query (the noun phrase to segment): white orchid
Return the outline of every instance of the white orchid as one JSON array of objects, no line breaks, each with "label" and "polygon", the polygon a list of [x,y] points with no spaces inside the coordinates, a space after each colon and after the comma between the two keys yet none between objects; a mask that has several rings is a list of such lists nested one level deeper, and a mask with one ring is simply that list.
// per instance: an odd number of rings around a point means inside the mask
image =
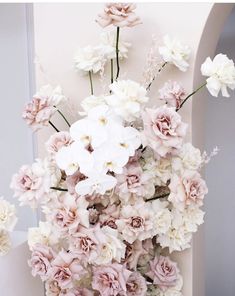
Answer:
[{"label": "white orchid", "polygon": [[217,97],[221,89],[222,94],[225,98],[230,96],[227,90],[227,88],[229,88],[233,90],[235,89],[235,68],[233,60],[229,59],[226,55],[222,54],[221,54],[216,55],[212,61],[210,57],[209,56],[201,66],[201,71],[202,75],[210,77],[206,80],[207,82],[206,86],[211,95]]},{"label": "white orchid", "polygon": [[79,169],[81,173],[85,174],[85,175],[92,169],[93,165],[93,158],[91,154],[79,143],[75,142],[70,145],[71,146],[63,147],[57,152],[56,157],[56,162],[60,169],[64,170],[68,176],[73,174]]}]

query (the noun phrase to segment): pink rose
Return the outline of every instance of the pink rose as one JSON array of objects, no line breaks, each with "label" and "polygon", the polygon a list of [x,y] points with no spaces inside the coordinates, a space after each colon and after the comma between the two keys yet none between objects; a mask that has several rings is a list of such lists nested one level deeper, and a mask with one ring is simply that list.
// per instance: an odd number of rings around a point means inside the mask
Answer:
[{"label": "pink rose", "polygon": [[120,207],[114,204],[110,206],[109,206],[102,211],[102,213],[99,218],[100,218],[101,226],[108,226],[114,229],[117,229],[116,221],[119,217],[120,213]]},{"label": "pink rose", "polygon": [[68,146],[71,144],[72,144],[73,141],[69,133],[70,132],[66,132],[62,131],[63,132],[59,132],[52,135],[46,143],[46,147],[48,152],[53,156],[63,147]]},{"label": "pink rose", "polygon": [[175,110],[175,108],[170,108],[165,105],[156,109],[147,109],[143,114],[144,129],[144,133],[147,142],[150,147],[163,158],[169,153],[173,153],[177,151],[182,145],[183,139],[186,134],[187,125],[181,121],[181,117]]},{"label": "pink rose", "polygon": [[33,131],[36,131],[44,126],[47,126],[52,115],[56,112],[56,108],[49,102],[48,98],[46,98],[34,97],[31,102],[29,102],[26,106],[24,111],[23,112],[22,116],[28,125],[32,127]]},{"label": "pink rose", "polygon": [[183,208],[186,206],[190,206],[191,204],[201,206],[203,203],[204,196],[208,193],[208,190],[205,181],[203,180],[198,172],[190,171],[186,171],[183,175],[182,177],[176,176],[178,175],[173,175],[171,182],[169,186],[171,192],[168,198],[168,200],[175,204],[175,205]]},{"label": "pink rose", "polygon": [[169,81],[164,84],[164,87],[159,90],[160,98],[160,99],[165,101],[169,107],[174,107],[177,109],[179,108],[183,100],[183,98],[185,95],[185,91],[183,87],[176,82]]},{"label": "pink rose", "polygon": [[97,291],[100,292],[101,296],[116,296],[120,293],[125,292],[127,291],[126,286],[127,281],[131,273],[130,271],[126,269],[123,265],[117,263],[113,263],[113,264],[101,266],[93,267],[93,271],[92,288]]},{"label": "pink rose", "polygon": [[158,258],[157,256],[151,261],[150,262],[150,271],[146,274],[152,279],[154,284],[157,285],[164,291],[169,287],[174,287],[177,283],[177,281],[179,277],[179,270],[176,263],[170,260],[169,257],[159,256]]},{"label": "pink rose", "polygon": [[37,243],[34,247],[31,257],[31,258],[28,262],[29,265],[32,269],[32,275],[34,276],[39,275],[43,281],[47,280],[49,277],[51,273],[51,262],[54,257],[53,254],[52,249],[46,246],[38,244]]},{"label": "pink rose", "polygon": [[143,255],[146,255],[147,253],[143,247],[143,242],[137,240],[133,243],[131,244],[125,241],[126,247],[125,258],[122,263],[126,263],[128,268],[131,269],[136,270],[139,258]]},{"label": "pink rose", "polygon": [[105,27],[111,25],[111,24],[117,27],[132,27],[141,23],[140,19],[134,12],[136,5],[131,3],[107,3],[104,9],[104,12],[98,15],[98,17],[97,22],[98,22],[100,26]]},{"label": "pink rose", "polygon": [[138,272],[133,272],[128,279],[126,286],[127,287],[127,291],[126,295],[129,296],[145,296],[147,291],[147,287],[145,278]]},{"label": "pink rose", "polygon": [[69,252],[63,251],[62,250],[52,262],[52,279],[58,282],[59,287],[62,289],[72,288],[73,286],[73,281],[75,280],[79,280],[88,273],[86,271],[83,267],[78,259],[76,259],[74,255]]},{"label": "pink rose", "polygon": [[60,296],[61,294],[60,295],[61,291],[61,288],[59,286],[57,281],[53,280],[48,280],[45,285],[46,291],[46,295],[49,296]]},{"label": "pink rose", "polygon": [[80,171],[78,171],[73,174],[74,175],[67,176],[66,180],[66,184],[68,188],[69,193],[74,195],[78,195],[77,194],[75,190],[75,187],[77,184],[78,183],[86,178],[83,174],[80,173]]}]

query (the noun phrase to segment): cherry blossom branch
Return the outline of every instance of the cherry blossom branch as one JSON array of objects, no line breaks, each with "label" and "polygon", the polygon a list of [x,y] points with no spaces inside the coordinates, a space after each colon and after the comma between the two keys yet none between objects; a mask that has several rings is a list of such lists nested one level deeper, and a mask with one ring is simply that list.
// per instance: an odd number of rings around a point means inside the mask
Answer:
[{"label": "cherry blossom branch", "polygon": [[[159,69],[158,68],[157,74],[159,74],[167,64],[167,62],[164,62]],[[156,78],[156,76],[154,76],[152,80],[149,84],[146,89],[147,90],[149,91],[150,89],[152,84]]]},{"label": "cherry blossom branch", "polygon": [[66,192],[68,191],[68,189],[57,187],[51,187],[49,188],[54,190]]},{"label": "cherry blossom branch", "polygon": [[183,106],[187,100],[195,94],[201,89],[205,86],[206,86],[207,82],[206,82],[200,86],[194,91],[185,98],[181,104],[179,108],[176,109],[176,111],[179,111]]},{"label": "cherry blossom branch", "polygon": [[95,94],[94,93],[93,85],[92,78],[92,73],[93,72],[89,71],[89,77],[90,83],[91,95]]},{"label": "cherry blossom branch", "polygon": [[57,128],[50,120],[49,123],[56,131],[56,132],[60,132],[58,128],[57,130]]},{"label": "cherry blossom branch", "polygon": [[120,31],[120,27],[117,27],[116,42],[116,63],[117,67],[116,80],[118,79],[120,70],[119,61],[119,39]]}]

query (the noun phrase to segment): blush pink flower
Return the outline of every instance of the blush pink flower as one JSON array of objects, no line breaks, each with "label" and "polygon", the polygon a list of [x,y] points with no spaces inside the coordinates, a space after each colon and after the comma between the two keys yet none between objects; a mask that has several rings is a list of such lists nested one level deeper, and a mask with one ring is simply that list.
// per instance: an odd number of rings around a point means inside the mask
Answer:
[{"label": "blush pink flower", "polygon": [[47,280],[49,277],[51,273],[51,262],[54,258],[54,256],[51,248],[43,245],[37,244],[36,244],[33,249],[32,253],[31,258],[28,262],[29,265],[32,269],[32,275],[34,276],[39,275],[43,281]]},{"label": "blush pink flower", "polygon": [[65,295],[68,296],[94,296],[94,292],[91,291],[91,290],[84,288],[74,288],[69,290],[67,290]]},{"label": "blush pink flower", "polygon": [[56,112],[56,108],[49,102],[47,98],[34,97],[31,102],[28,103],[25,108],[22,115],[23,118],[26,122],[33,130],[34,131],[36,131],[44,126],[48,126],[51,116]]},{"label": "blush pink flower", "polygon": [[134,270],[136,270],[139,258],[143,255],[146,255],[147,253],[143,247],[143,242],[138,240],[135,241],[135,242],[131,244],[125,241],[126,247],[125,258],[122,263],[126,263],[128,268]]},{"label": "blush pink flower", "polygon": [[116,221],[119,217],[120,213],[120,208],[121,207],[114,204],[109,206],[102,211],[102,213],[99,218],[102,227],[103,226],[108,226],[114,229],[117,229]]},{"label": "blush pink flower", "polygon": [[158,258],[157,256],[151,261],[150,262],[150,271],[146,274],[152,279],[154,284],[160,286],[158,287],[164,291],[168,288],[176,286],[177,282],[179,278],[179,270],[176,263],[170,260],[169,257],[159,256]]},{"label": "blush pink flower", "polygon": [[52,135],[46,143],[46,148],[49,153],[53,156],[63,147],[71,145],[73,141],[69,133],[70,132],[62,131],[57,133],[56,133]]},{"label": "blush pink flower", "polygon": [[45,285],[46,293],[47,296],[60,296],[61,290],[61,288],[59,286],[57,281],[53,280],[48,280]]},{"label": "blush pink flower", "polygon": [[127,287],[127,291],[126,295],[129,296],[145,296],[147,291],[147,287],[145,278],[138,272],[133,272],[128,279],[126,287]]},{"label": "blush pink flower", "polygon": [[169,81],[164,84],[164,87],[159,90],[160,98],[160,99],[165,101],[169,107],[174,107],[177,109],[179,108],[183,100],[183,98],[185,95],[185,91],[183,87],[179,84],[176,82]]},{"label": "blush pink flower", "polygon": [[194,171],[185,171],[185,172],[181,178],[177,175],[173,175],[171,179],[171,182],[169,186],[171,192],[168,198],[168,200],[172,202],[176,207],[185,208],[185,206],[196,205],[201,206],[203,203],[204,196],[208,193],[208,190],[205,182],[201,177],[199,173]]},{"label": "blush pink flower", "polygon": [[92,288],[100,293],[101,296],[117,296],[120,292],[120,295],[123,291],[125,293],[127,291],[126,286],[127,281],[131,273],[130,271],[126,269],[123,265],[117,263],[113,263],[113,264],[101,266],[93,267],[93,271]]},{"label": "blush pink flower", "polygon": [[77,195],[76,190],[75,192],[75,188],[78,183],[86,178],[83,174],[80,173],[80,171],[78,171],[73,174],[74,175],[67,176],[66,181],[66,183],[69,193],[73,195]]},{"label": "blush pink flower", "polygon": [[100,26],[105,27],[111,25],[111,24],[117,27],[132,27],[141,23],[140,18],[136,15],[134,11],[136,7],[136,5],[131,3],[107,3],[105,6],[103,13],[102,13],[98,15],[98,19],[96,20]]},{"label": "blush pink flower", "polygon": [[186,135],[187,125],[181,121],[181,117],[175,110],[175,108],[170,108],[165,105],[156,109],[146,109],[145,113],[143,111],[144,132],[145,137],[148,144],[154,151],[162,157],[165,157],[167,154],[176,152],[182,145],[183,139]]}]

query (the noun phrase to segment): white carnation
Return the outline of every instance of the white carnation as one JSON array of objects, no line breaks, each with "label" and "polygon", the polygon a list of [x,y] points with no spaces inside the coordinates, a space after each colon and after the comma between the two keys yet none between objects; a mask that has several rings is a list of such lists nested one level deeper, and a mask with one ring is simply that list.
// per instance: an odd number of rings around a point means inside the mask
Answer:
[{"label": "white carnation", "polygon": [[3,256],[7,254],[11,248],[11,242],[10,237],[8,232],[3,230],[0,230],[0,256]]},{"label": "white carnation", "polygon": [[63,93],[61,86],[57,85],[55,88],[48,84],[41,87],[39,91],[34,95],[34,97],[38,97],[43,99],[47,99],[50,104],[54,106],[57,106],[66,102],[67,100],[67,99]]},{"label": "white carnation", "polygon": [[171,212],[168,210],[167,205],[168,207],[168,202],[161,202],[160,200],[156,200],[152,202],[152,208],[154,212],[153,218],[153,222],[155,230],[154,230],[156,235],[159,234],[165,234],[170,229],[171,225],[172,217]]},{"label": "white carnation", "polygon": [[0,230],[13,231],[17,221],[16,213],[16,209],[14,205],[10,204],[10,203],[3,199],[3,197],[0,197]]},{"label": "white carnation", "polygon": [[190,54],[190,49],[188,46],[181,44],[181,42],[175,38],[173,39],[169,39],[171,38],[167,35],[163,37],[164,45],[165,46],[159,47],[159,52],[164,61],[168,63],[173,64],[182,71],[186,71],[187,70],[189,65],[188,62]]},{"label": "white carnation", "polygon": [[88,112],[92,109],[98,106],[105,105],[105,97],[103,96],[96,96],[92,95],[82,100],[81,105],[84,111],[85,112],[81,114],[83,115],[87,115]]},{"label": "white carnation", "polygon": [[217,97],[221,89],[222,94],[225,98],[230,96],[227,90],[227,87],[233,90],[235,89],[235,71],[234,62],[225,55],[223,54],[217,54],[213,60],[212,60],[208,56],[205,61],[201,66],[201,72],[203,76],[208,76],[209,78],[205,81],[207,82],[206,86],[211,95]]},{"label": "white carnation", "polygon": [[120,116],[127,121],[133,121],[140,117],[141,109],[144,103],[147,103],[149,99],[146,95],[147,93],[146,89],[138,83],[131,80],[121,80],[111,84],[109,88],[112,92],[112,94],[106,97],[106,101],[109,106],[113,108],[116,114]]}]

